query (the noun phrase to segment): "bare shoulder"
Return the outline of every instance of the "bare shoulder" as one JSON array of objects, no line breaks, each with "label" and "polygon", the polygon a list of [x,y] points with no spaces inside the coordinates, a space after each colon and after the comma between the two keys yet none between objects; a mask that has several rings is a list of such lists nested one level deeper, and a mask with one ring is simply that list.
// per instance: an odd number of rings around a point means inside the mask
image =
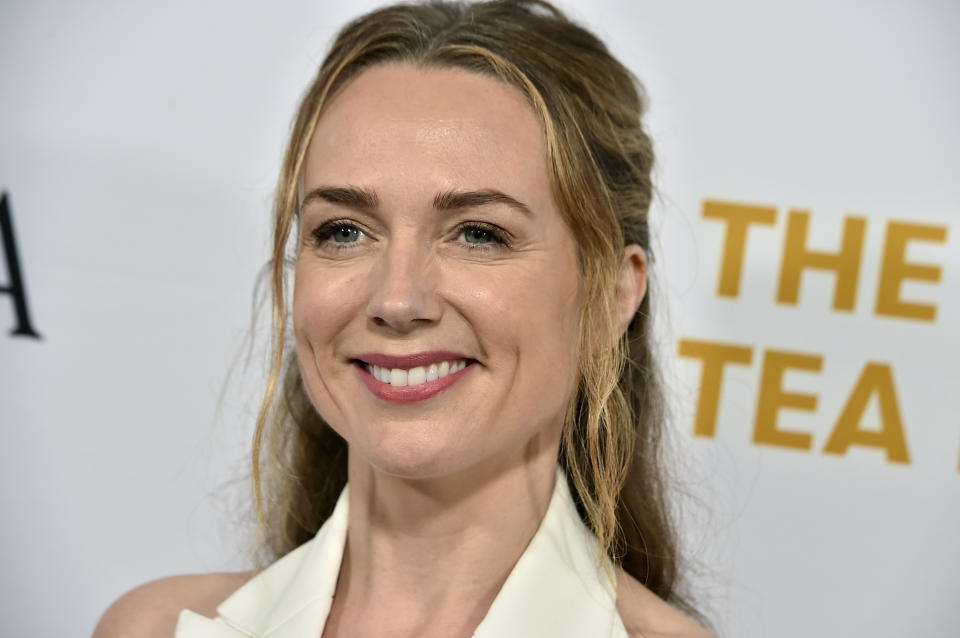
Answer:
[{"label": "bare shoulder", "polygon": [[617,608],[628,634],[632,638],[717,638],[711,633],[665,602],[625,571],[618,569],[618,587]]},{"label": "bare shoulder", "polygon": [[244,572],[172,576],[147,583],[128,592],[115,601],[105,612],[94,631],[93,638],[171,638],[174,634],[180,611],[186,608],[209,617],[216,616],[216,607],[251,578],[256,572]]}]

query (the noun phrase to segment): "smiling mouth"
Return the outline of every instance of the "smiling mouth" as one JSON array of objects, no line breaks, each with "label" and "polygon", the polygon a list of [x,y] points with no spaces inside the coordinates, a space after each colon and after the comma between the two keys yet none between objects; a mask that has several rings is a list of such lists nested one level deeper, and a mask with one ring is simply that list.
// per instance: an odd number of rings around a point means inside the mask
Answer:
[{"label": "smiling mouth", "polygon": [[381,383],[396,387],[404,387],[415,386],[441,379],[464,369],[471,361],[466,359],[454,359],[411,368],[390,368],[372,364],[362,361],[357,361],[372,377]]}]

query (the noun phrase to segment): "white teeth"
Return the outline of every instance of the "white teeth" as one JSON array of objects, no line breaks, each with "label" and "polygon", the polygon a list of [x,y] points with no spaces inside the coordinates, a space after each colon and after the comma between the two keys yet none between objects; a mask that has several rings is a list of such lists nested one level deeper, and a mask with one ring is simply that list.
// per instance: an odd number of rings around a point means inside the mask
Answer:
[{"label": "white teeth", "polygon": [[397,387],[407,386],[408,376],[407,370],[398,368],[390,369],[390,385]]},{"label": "white teeth", "polygon": [[409,370],[408,374],[407,383],[409,385],[418,385],[426,381],[426,372],[425,368],[421,366]]},{"label": "white teeth", "polygon": [[438,364],[434,363],[427,366],[416,367],[408,370],[401,368],[389,368],[367,364],[366,369],[378,381],[397,387],[412,386],[436,380],[464,369],[467,364],[466,360],[444,361]]}]

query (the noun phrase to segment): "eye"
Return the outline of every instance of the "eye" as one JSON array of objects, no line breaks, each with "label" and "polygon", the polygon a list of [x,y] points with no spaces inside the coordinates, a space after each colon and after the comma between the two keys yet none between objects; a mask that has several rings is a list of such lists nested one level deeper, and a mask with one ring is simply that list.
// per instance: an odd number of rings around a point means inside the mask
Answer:
[{"label": "eye", "polygon": [[345,225],[340,225],[332,230],[331,237],[335,243],[352,243],[357,241],[361,234],[360,230],[353,227]]},{"label": "eye", "polygon": [[464,230],[464,238],[467,243],[478,244],[488,243],[495,240],[494,239],[491,233],[485,229],[473,227],[475,228],[468,228]]},{"label": "eye", "polygon": [[492,225],[475,223],[462,224],[459,228],[461,240],[471,248],[494,248],[498,246],[508,246],[506,234],[502,229]]},{"label": "eye", "polygon": [[321,247],[326,246],[332,249],[339,249],[346,248],[352,244],[356,244],[367,235],[355,225],[346,221],[332,221],[322,225],[314,230],[311,234],[313,240],[316,245]]}]

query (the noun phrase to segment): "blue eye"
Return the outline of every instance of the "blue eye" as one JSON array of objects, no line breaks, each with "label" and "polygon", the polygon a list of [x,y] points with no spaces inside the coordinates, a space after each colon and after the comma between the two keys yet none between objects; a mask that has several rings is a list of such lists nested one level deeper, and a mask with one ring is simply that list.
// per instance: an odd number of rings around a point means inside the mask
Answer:
[{"label": "blue eye", "polygon": [[480,244],[489,243],[495,240],[490,232],[481,228],[468,228],[464,230],[464,237],[466,242],[472,244]]},{"label": "blue eye", "polygon": [[329,247],[344,248],[350,245],[358,243],[364,235],[363,231],[358,228],[353,224],[342,221],[334,221],[323,225],[313,231],[312,236],[315,243],[319,246],[334,244]]},{"label": "blue eye", "polygon": [[472,248],[483,249],[493,249],[496,247],[506,247],[510,245],[505,232],[498,227],[491,225],[475,223],[469,223],[460,226],[460,236],[462,241]]},{"label": "blue eye", "polygon": [[340,225],[333,229],[330,235],[334,242],[339,243],[352,243],[358,241],[360,235],[360,231],[352,226]]}]

